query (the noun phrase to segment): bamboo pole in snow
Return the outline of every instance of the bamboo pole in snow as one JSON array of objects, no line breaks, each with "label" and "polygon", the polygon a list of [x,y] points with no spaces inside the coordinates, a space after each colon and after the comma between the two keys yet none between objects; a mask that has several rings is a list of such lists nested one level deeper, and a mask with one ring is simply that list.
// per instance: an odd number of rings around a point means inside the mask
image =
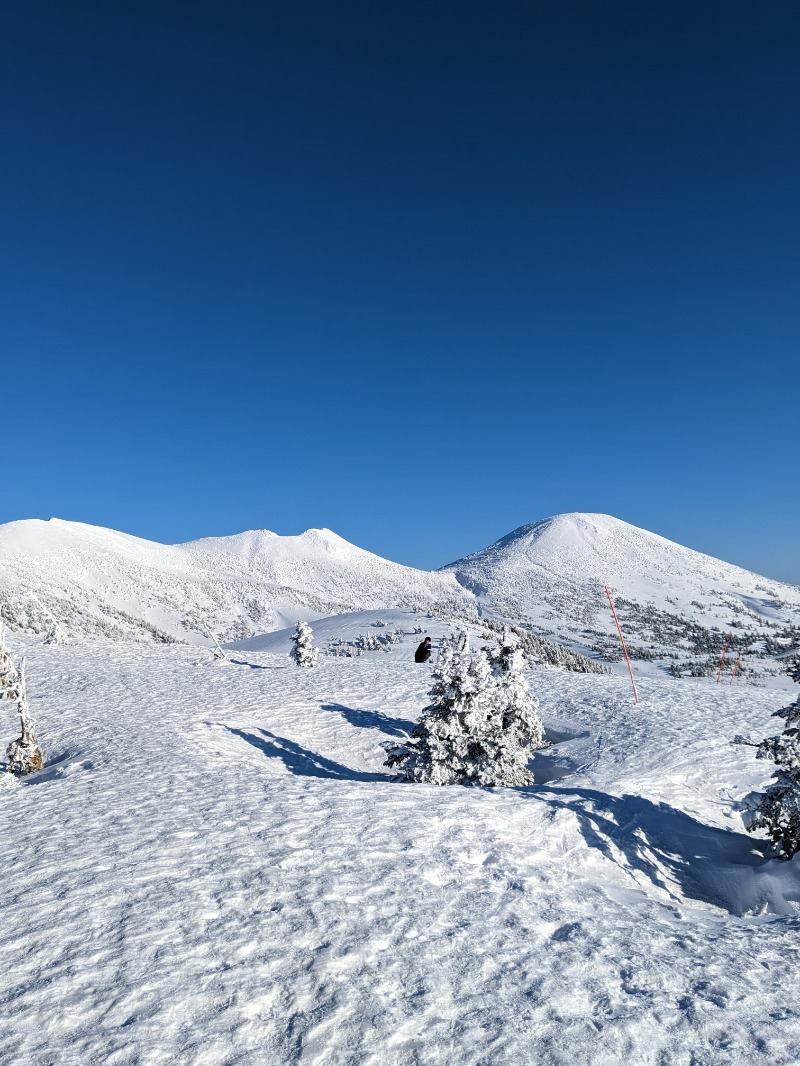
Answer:
[{"label": "bamboo pole in snow", "polygon": [[730,640],[730,635],[726,635],[722,654],[716,679],[716,683],[719,684],[720,680],[726,657],[727,648]]},{"label": "bamboo pole in snow", "polygon": [[618,632],[626,659],[633,688],[635,700],[637,705],[639,701],[638,693],[633,675],[631,663],[619,621],[613,603],[609,588],[604,586],[605,590]]}]

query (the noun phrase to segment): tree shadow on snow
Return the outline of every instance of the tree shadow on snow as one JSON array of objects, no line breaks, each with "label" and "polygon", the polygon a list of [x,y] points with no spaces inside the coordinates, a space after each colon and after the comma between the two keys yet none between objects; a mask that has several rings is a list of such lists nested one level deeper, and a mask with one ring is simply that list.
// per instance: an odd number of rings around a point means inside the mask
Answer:
[{"label": "tree shadow on snow", "polygon": [[767,910],[777,913],[796,914],[786,900],[800,900],[800,872],[785,864],[770,861],[768,843],[742,833],[711,827],[664,803],[655,803],[640,796],[628,795],[616,797],[591,789],[535,786],[525,791],[529,796],[553,808],[567,810],[575,814],[581,834],[588,845],[598,850],[608,859],[634,876],[638,873],[676,900],[684,896],[711,904],[737,915]]},{"label": "tree shadow on snow", "polygon": [[321,709],[338,713],[350,724],[359,728],[376,728],[389,735],[403,738],[410,737],[414,724],[411,720],[390,717],[379,711],[350,708],[336,703],[321,704]]},{"label": "tree shadow on snow", "polygon": [[568,776],[580,768],[579,760],[566,756],[554,754],[550,748],[539,751],[535,751],[528,761],[528,767],[534,774],[534,778],[537,785],[544,785]]},{"label": "tree shadow on snow", "polygon": [[365,782],[390,782],[398,780],[393,775],[369,772],[352,769],[309,750],[294,742],[271,733],[265,729],[252,731],[226,726],[229,731],[253,746],[269,758],[279,758],[290,772],[298,776],[304,776]]},{"label": "tree shadow on snow", "polygon": [[282,669],[285,667],[270,666],[248,662],[244,660],[230,659],[231,664],[236,665],[245,666],[253,670],[269,670]]}]

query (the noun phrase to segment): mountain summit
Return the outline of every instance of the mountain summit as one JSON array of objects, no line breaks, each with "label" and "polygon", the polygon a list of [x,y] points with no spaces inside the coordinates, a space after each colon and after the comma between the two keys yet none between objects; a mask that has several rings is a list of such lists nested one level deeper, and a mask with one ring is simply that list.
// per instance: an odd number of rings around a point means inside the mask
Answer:
[{"label": "mountain summit", "polygon": [[645,615],[663,632],[671,617],[687,623],[707,629],[745,629],[763,635],[800,624],[800,588],[768,579],[678,544],[606,514],[567,513],[521,527],[482,550],[443,567],[476,596],[483,613],[521,618],[581,644],[611,632],[611,621],[604,586],[608,586],[631,623],[637,626]]}]

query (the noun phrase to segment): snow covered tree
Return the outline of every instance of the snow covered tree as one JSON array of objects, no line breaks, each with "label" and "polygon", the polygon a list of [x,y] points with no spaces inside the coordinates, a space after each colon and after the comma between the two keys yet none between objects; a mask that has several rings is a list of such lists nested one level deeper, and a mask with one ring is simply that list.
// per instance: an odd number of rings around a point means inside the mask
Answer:
[{"label": "snow covered tree", "polygon": [[18,776],[23,776],[42,769],[44,765],[42,753],[33,729],[28,706],[25,684],[24,659],[18,668],[5,697],[16,702],[21,722],[21,736],[9,744],[7,751],[9,762],[8,770]]},{"label": "snow covered tree", "polygon": [[386,766],[399,767],[404,780],[445,785],[454,784],[496,786],[519,786],[531,784],[534,778],[527,768],[529,749],[522,742],[522,737],[534,735],[526,724],[529,720],[522,713],[517,717],[507,698],[507,693],[494,676],[486,652],[479,651],[470,656],[467,635],[463,632],[458,638],[445,642],[433,672],[432,703],[426,707],[406,744],[388,746]]},{"label": "snow covered tree", "polygon": [[19,777],[43,769],[43,757],[35,734],[30,716],[25,685],[24,659],[17,668],[12,652],[5,645],[3,625],[0,621],[0,698],[14,702],[19,713],[21,724],[21,736],[8,745],[7,754],[9,760],[8,771]]},{"label": "snow covered tree", "polygon": [[[762,793],[749,796],[750,813],[746,828],[750,831],[762,829],[768,832],[778,858],[789,859],[800,850],[800,696],[794,703],[775,712],[775,716],[785,719],[786,725],[782,733],[764,740],[757,746],[756,757],[773,761],[779,768],[773,776],[774,782]],[[796,667],[791,676],[800,683],[800,667]]]},{"label": "snow covered tree", "polygon": [[504,627],[498,649],[491,654],[492,669],[496,684],[495,696],[502,719],[502,728],[512,733],[516,741],[522,748],[537,749],[545,746],[543,723],[538,712],[538,698],[530,693],[524,674],[525,660],[518,637],[509,629]]},{"label": "snow covered tree", "polygon": [[36,596],[31,595],[31,598],[45,616],[48,623],[48,628],[43,643],[47,645],[53,645],[60,646],[67,643],[67,636],[65,632],[62,628],[53,614]]},{"label": "snow covered tree", "polygon": [[316,665],[318,650],[313,644],[313,634],[310,626],[304,622],[298,620],[293,638],[294,644],[291,654],[297,665],[310,668]]}]

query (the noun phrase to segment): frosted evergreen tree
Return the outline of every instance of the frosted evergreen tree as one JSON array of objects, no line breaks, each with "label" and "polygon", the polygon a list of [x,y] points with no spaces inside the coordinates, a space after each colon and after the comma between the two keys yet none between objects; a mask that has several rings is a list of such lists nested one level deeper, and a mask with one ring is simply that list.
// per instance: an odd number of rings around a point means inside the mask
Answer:
[{"label": "frosted evergreen tree", "polygon": [[[779,768],[773,776],[773,782],[764,793],[748,797],[751,811],[746,828],[750,831],[762,829],[768,832],[778,858],[789,859],[800,850],[800,696],[794,703],[775,712],[775,716],[785,719],[786,724],[782,733],[764,740],[757,746],[756,757],[773,761]],[[796,666],[792,674],[795,680],[800,682],[800,666]]]},{"label": "frosted evergreen tree", "polygon": [[20,737],[10,743],[7,749],[8,771],[17,776],[23,776],[42,769],[44,764],[42,754],[33,727],[28,705],[25,682],[24,660],[17,666],[13,655],[5,644],[3,625],[0,621],[0,698],[15,703],[20,717],[21,729]]},{"label": "frosted evergreen tree", "polygon": [[313,635],[310,625],[298,620],[293,638],[294,644],[291,654],[297,665],[311,668],[316,665],[318,650],[313,644]]},{"label": "frosted evergreen tree", "polygon": [[499,646],[491,655],[492,669],[496,684],[495,696],[501,717],[503,730],[512,733],[517,744],[524,749],[538,749],[545,746],[544,729],[538,710],[538,698],[530,692],[524,673],[525,659],[519,640],[511,630],[504,628]]},{"label": "frosted evergreen tree", "polygon": [[532,784],[533,778],[527,767],[528,752],[519,742],[517,729],[503,726],[504,704],[487,656],[483,650],[469,656],[468,636],[464,633],[445,643],[433,672],[433,686],[429,693],[433,702],[425,708],[407,743],[388,747],[386,765],[399,768],[404,780],[444,785],[453,784],[495,786],[519,786]]}]

